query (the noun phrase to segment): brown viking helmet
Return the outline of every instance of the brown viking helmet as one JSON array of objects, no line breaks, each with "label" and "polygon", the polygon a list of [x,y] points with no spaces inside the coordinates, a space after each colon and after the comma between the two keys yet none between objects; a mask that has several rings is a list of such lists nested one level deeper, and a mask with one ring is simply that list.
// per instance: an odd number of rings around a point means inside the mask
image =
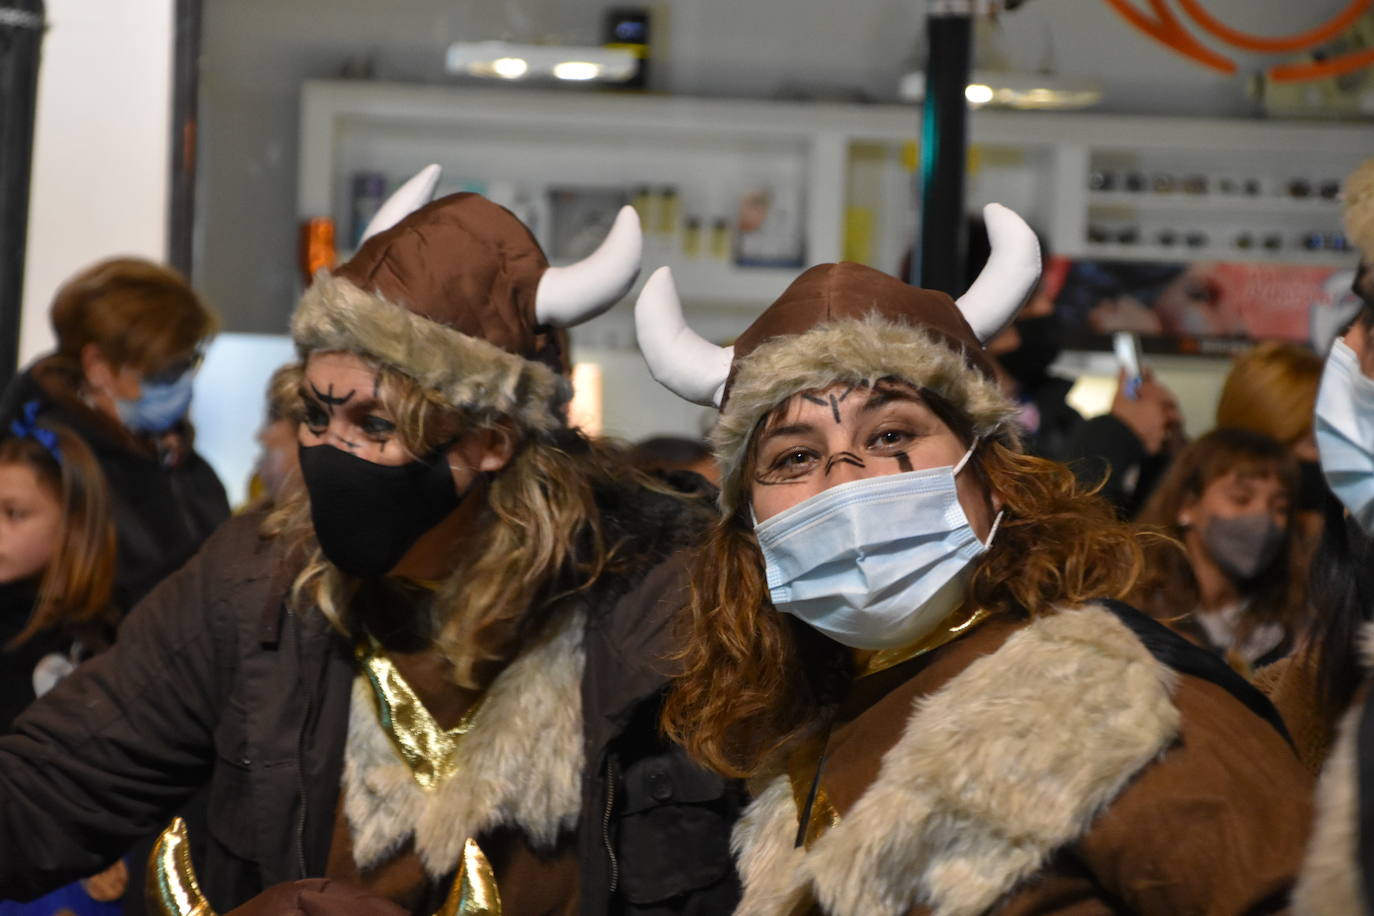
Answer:
[{"label": "brown viking helmet", "polygon": [[532,234],[511,212],[474,193],[458,193],[424,204],[438,178],[433,165],[405,185],[383,206],[354,258],[330,271],[321,271],[300,300],[291,323],[298,351],[335,350],[354,352],[401,371],[442,394],[453,406],[493,411],[510,417],[529,431],[549,431],[565,425],[565,407],[570,395],[565,329],[600,315],[628,292],[638,273],[643,242],[635,210],[623,207],[603,244],[584,260],[564,267],[551,267]]},{"label": "brown viking helmet", "polygon": [[916,288],[872,268],[848,262],[815,266],[805,272],[728,348],[703,340],[686,326],[669,268],[661,268],[649,278],[635,306],[638,343],[654,379],[687,400],[722,409],[711,436],[722,471],[721,507],[729,515],[739,506],[741,467],[748,444],[760,420],[795,393],[841,382],[865,384],[892,376],[939,394],[969,416],[979,436],[996,434],[1015,439],[1011,421],[1015,406],[999,391],[984,345],[1010,322],[1034,289],[1040,274],[1039,245],[1033,232],[1012,210],[992,203],[983,210],[993,250],[987,265],[968,291],[956,300],[941,292]]}]

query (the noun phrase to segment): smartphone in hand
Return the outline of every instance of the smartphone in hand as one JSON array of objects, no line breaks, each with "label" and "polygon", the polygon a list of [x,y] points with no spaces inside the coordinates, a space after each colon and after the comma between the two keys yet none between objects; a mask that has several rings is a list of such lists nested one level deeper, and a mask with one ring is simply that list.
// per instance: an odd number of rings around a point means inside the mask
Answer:
[{"label": "smartphone in hand", "polygon": [[1125,390],[1127,397],[1133,400],[1137,398],[1142,381],[1142,369],[1139,338],[1135,333],[1120,331],[1113,333],[1113,348],[1116,358],[1126,377]]}]

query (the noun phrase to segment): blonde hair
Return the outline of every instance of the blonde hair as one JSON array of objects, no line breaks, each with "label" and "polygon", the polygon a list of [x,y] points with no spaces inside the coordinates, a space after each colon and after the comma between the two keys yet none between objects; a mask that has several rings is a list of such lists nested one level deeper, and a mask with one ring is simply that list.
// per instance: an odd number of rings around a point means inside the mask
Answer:
[{"label": "blonde hair", "polygon": [[[694,557],[691,597],[680,643],[681,674],[669,692],[662,713],[663,731],[709,768],[732,777],[751,776],[765,759],[818,723],[852,680],[849,650],[772,607],[761,556],[745,506],[718,521]],[[1046,615],[1058,607],[1128,595],[1145,566],[1142,534],[1119,520],[1111,507],[1093,493],[1081,489],[1072,472],[1063,465],[1023,454],[1008,434],[998,434],[978,446],[968,467],[1003,501],[1005,514],[992,548],[974,566],[967,591],[970,603],[1001,616]],[[921,390],[922,399],[964,443],[971,441],[972,422],[935,394]],[[753,465],[757,431],[743,465]]]},{"label": "blonde hair", "polygon": [[[611,536],[603,523],[596,497],[598,490],[649,482],[630,467],[619,446],[586,438],[579,431],[565,427],[550,433],[529,433],[518,445],[509,463],[491,479],[487,489],[480,536],[452,556],[452,570],[439,587],[434,604],[435,645],[453,666],[454,680],[463,687],[479,687],[478,666],[506,656],[511,646],[540,627],[554,602],[592,586],[604,573],[620,571],[627,561],[624,536]],[[339,631],[350,634],[355,627],[348,608],[360,582],[330,564],[315,541],[307,493],[303,487],[265,520],[264,533],[285,538],[289,556],[302,566],[289,595],[297,611],[316,605]],[[510,431],[509,420],[495,412],[457,409],[395,368],[377,366],[379,399],[395,420],[400,441],[414,455],[426,455],[463,432],[481,429]],[[293,371],[298,384],[303,370],[298,365]]]},{"label": "blonde hair", "polygon": [[1261,343],[1237,357],[1226,379],[1216,410],[1216,426],[1220,428],[1243,429],[1269,436],[1289,448],[1311,430],[1313,413],[1323,365],[1321,358],[1305,347],[1294,343],[1270,341]]}]

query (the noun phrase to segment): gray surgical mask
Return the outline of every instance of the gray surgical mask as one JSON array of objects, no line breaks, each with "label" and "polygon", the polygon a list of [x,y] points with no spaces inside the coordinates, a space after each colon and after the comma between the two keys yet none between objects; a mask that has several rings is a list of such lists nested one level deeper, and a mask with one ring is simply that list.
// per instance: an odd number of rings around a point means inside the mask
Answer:
[{"label": "gray surgical mask", "polygon": [[1213,518],[1201,529],[1202,541],[1211,557],[1223,571],[1237,581],[1244,582],[1253,579],[1267,568],[1277,556],[1285,537],[1285,532],[1267,512],[1227,518]]}]

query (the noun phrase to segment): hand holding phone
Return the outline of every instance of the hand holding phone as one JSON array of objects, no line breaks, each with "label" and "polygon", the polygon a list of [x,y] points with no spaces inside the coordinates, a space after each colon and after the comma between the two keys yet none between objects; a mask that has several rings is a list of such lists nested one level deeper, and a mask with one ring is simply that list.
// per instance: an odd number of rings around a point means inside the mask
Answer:
[{"label": "hand holding phone", "polygon": [[1113,333],[1113,349],[1117,360],[1125,375],[1125,395],[1132,400],[1138,398],[1143,376],[1141,363],[1139,338],[1135,333],[1121,331]]}]

